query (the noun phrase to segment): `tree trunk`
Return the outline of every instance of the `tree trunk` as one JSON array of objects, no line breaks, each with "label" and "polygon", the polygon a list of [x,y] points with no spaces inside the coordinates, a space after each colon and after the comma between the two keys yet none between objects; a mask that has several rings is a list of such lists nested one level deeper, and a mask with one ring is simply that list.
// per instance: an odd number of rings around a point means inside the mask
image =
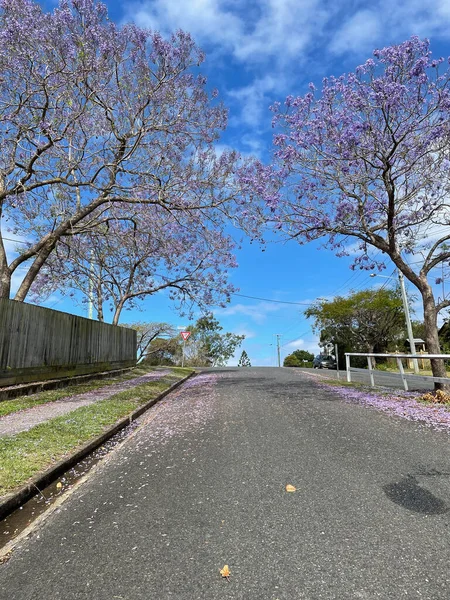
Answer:
[{"label": "tree trunk", "polygon": [[118,325],[120,317],[125,301],[123,300],[121,300],[116,307],[112,323],[114,325]]},{"label": "tree trunk", "polygon": [[[9,268],[5,249],[2,237],[0,236],[0,298],[8,299],[10,298],[11,282],[11,272]],[[0,173],[0,192],[2,189],[2,185],[3,179]],[[0,224],[1,222],[2,214],[2,210],[0,206]]]},{"label": "tree trunk", "polygon": [[101,281],[100,279],[97,285],[97,313],[98,321],[102,322],[104,321],[103,306],[103,297],[101,285]]},{"label": "tree trunk", "polygon": [[[376,358],[374,357],[370,357],[369,359],[371,363],[372,369],[376,369]],[[373,354],[374,352],[374,346],[370,344],[367,344],[367,351],[369,354]]]},{"label": "tree trunk", "polygon": [[[421,290],[423,302],[424,321],[425,331],[425,339],[428,353],[433,354],[437,354],[441,353],[439,340],[438,338],[437,315],[433,292],[428,284]],[[433,376],[438,377],[447,377],[445,365],[443,359],[430,359]],[[449,385],[442,383],[438,383],[436,382],[434,387],[436,389],[446,389]]]},{"label": "tree trunk", "polygon": [[6,251],[5,251],[2,240],[0,238],[0,298],[8,299],[10,298],[11,284],[11,273],[7,263]]},{"label": "tree trunk", "polygon": [[41,268],[55,247],[58,240],[51,240],[40,250],[22,282],[14,298],[17,301],[24,301],[29,291]]}]

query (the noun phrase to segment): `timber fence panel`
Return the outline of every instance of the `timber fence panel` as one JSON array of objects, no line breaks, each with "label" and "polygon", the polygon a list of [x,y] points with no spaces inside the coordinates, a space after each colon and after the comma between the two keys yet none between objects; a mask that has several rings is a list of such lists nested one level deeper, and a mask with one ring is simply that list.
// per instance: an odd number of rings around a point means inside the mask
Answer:
[{"label": "timber fence panel", "polygon": [[37,306],[0,298],[0,385],[7,385],[56,377],[62,377],[131,366],[136,363],[136,332],[130,329],[100,322]]}]

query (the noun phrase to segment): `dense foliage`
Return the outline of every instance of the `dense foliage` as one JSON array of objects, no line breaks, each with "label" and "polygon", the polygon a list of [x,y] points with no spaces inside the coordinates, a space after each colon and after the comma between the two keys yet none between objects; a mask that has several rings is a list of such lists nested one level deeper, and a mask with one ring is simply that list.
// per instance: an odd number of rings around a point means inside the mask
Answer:
[{"label": "dense foliage", "polygon": [[406,336],[405,319],[401,295],[398,290],[381,289],[376,291],[372,290],[364,290],[352,293],[346,297],[337,297],[330,301],[318,301],[305,311],[305,316],[314,319],[313,329],[320,333],[321,343],[338,344],[341,356],[345,352],[365,352],[370,353],[377,352],[382,353],[387,352],[390,346],[397,343],[402,347],[403,341]]},{"label": "dense foliage", "polygon": [[135,330],[137,335],[137,361],[139,362],[151,354],[151,346],[157,339],[161,341],[168,341],[176,335],[175,329],[170,325],[166,323],[150,322],[135,322],[124,325],[124,326]]},{"label": "dense foliage", "polygon": [[245,338],[245,335],[238,335],[227,332],[222,334],[223,329],[217,320],[211,315],[207,315],[198,319],[194,325],[189,326],[188,330],[191,331],[191,335],[186,345],[186,366],[220,366],[225,365],[242,343]]},{"label": "dense foliage", "polygon": [[148,336],[160,329],[160,333],[151,339],[145,354],[145,362],[154,365],[180,365],[184,354],[184,366],[199,366],[210,367],[226,365],[246,336],[233,334],[228,332],[223,333],[223,328],[213,316],[209,314],[201,317],[193,324],[189,325],[186,330],[190,332],[189,338],[184,342],[179,334],[173,329],[167,330],[163,329],[166,324],[147,324]]},{"label": "dense foliage", "polygon": [[311,367],[314,359],[314,355],[308,351],[304,350],[297,349],[289,355],[285,357],[283,364],[284,367]]}]

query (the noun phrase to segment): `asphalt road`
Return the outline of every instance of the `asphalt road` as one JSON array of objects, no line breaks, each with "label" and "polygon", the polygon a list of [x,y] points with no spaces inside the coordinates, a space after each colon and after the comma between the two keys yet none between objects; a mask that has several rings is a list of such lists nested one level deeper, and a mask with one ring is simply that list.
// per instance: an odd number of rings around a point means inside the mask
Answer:
[{"label": "asphalt road", "polygon": [[[448,599],[450,595],[450,451],[448,434],[431,430],[415,423],[341,401],[332,392],[319,389],[309,377],[287,369],[224,369],[214,382],[181,390],[148,415],[146,424],[105,461],[0,569],[0,596],[6,599],[95,600],[236,599],[257,600],[338,599]],[[219,571],[227,563],[231,571],[230,581],[221,578]],[[296,486],[297,492],[286,493],[285,484]]]}]

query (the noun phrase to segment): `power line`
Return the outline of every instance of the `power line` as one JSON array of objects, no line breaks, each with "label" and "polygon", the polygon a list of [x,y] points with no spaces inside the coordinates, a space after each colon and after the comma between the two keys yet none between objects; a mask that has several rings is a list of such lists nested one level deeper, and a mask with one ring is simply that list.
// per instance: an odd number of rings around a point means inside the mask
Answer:
[{"label": "power line", "polygon": [[237,293],[233,293],[230,295],[237,296],[252,299],[271,302],[272,303],[279,303],[293,305],[297,305],[310,306],[315,303],[313,302],[308,302],[310,303],[302,302],[294,302],[286,301],[274,300],[266,298],[250,296]]}]

